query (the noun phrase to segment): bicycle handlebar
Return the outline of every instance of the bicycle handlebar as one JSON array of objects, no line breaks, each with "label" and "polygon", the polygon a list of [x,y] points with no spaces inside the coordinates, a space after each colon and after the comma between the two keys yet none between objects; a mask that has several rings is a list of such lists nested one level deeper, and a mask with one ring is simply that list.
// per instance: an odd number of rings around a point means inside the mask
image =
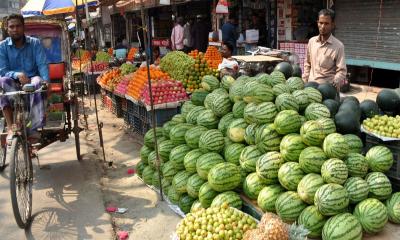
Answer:
[{"label": "bicycle handlebar", "polygon": [[38,93],[47,92],[47,86],[46,82],[42,82],[44,83],[41,83],[41,87],[39,89],[32,91],[25,91],[23,90],[17,91],[5,92],[0,86],[0,97],[2,96],[6,96],[23,95],[28,95]]}]

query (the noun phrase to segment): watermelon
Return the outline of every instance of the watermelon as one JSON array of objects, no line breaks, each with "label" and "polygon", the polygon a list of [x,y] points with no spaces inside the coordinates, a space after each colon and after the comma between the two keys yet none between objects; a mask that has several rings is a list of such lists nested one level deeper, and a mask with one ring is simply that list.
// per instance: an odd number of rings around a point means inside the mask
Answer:
[{"label": "watermelon", "polygon": [[172,181],[169,180],[165,178],[162,178],[162,186],[164,193],[167,193],[169,188],[172,184]]},{"label": "watermelon", "polygon": [[293,70],[292,77],[297,77],[301,78],[302,76],[302,70],[300,66],[298,65],[300,64],[292,64]]},{"label": "watermelon", "polygon": [[243,150],[240,156],[239,163],[240,161],[240,166],[246,171],[250,173],[251,172],[255,172],[256,170],[256,165],[258,158],[262,155],[261,151],[259,151],[257,147],[253,145],[249,146],[246,146]]},{"label": "watermelon", "polygon": [[308,96],[306,92],[303,90],[297,90],[292,93],[292,94],[294,98],[295,98],[297,103],[299,107],[299,110],[302,111],[306,109],[306,108],[309,104]]},{"label": "watermelon", "polygon": [[229,90],[229,96],[231,101],[235,103],[235,102],[240,101],[243,99],[243,90],[245,83],[245,81],[237,79],[231,86]]},{"label": "watermelon", "polygon": [[290,63],[286,62],[281,62],[279,63],[275,66],[274,71],[278,71],[283,73],[286,79],[290,78],[292,76],[293,70],[293,69]]},{"label": "watermelon", "polygon": [[265,102],[269,102],[274,100],[274,94],[272,88],[265,84],[263,84],[256,82],[248,82],[244,85],[243,90],[243,100],[248,103],[252,102],[257,103]]},{"label": "watermelon", "polygon": [[255,123],[260,124],[269,123],[273,123],[275,118],[278,113],[277,109],[274,103],[270,102],[265,102],[257,105],[254,112],[252,114],[252,118]]},{"label": "watermelon", "polygon": [[203,89],[198,89],[194,91],[191,96],[191,101],[194,105],[199,106],[204,106],[204,101],[206,97],[209,93],[209,92]]},{"label": "watermelon", "polygon": [[322,178],[319,174],[311,173],[304,176],[299,183],[297,189],[297,191],[301,199],[305,202],[309,204],[313,204],[314,202],[314,197],[317,190],[323,185],[324,185],[324,182]]},{"label": "watermelon", "polygon": [[[216,116],[221,117],[232,111],[232,104],[227,94],[219,94],[215,96],[209,106],[210,108]],[[214,94],[214,93],[215,92],[211,93]]]},{"label": "watermelon", "polygon": [[[149,154],[148,159],[148,164],[152,169],[156,169],[157,165],[157,156],[155,151],[153,151]],[[160,163],[161,166],[164,163],[162,159],[159,159]]]},{"label": "watermelon", "polygon": [[315,194],[314,199],[314,204],[323,215],[327,216],[331,216],[347,211],[349,203],[349,196],[345,188],[338,184],[333,183],[329,183],[324,185],[319,188]]},{"label": "watermelon", "polygon": [[191,207],[190,212],[193,213],[201,209],[203,209],[203,208],[200,201],[198,199],[194,201]]},{"label": "watermelon", "polygon": [[149,185],[153,184],[152,183],[154,172],[154,170],[149,166],[148,166],[143,169],[143,173],[142,174],[143,178],[142,178],[145,183]]},{"label": "watermelon", "polygon": [[285,222],[290,223],[296,221],[298,217],[299,217],[301,213],[307,206],[301,199],[297,192],[291,191],[287,191],[289,192],[282,193],[277,199],[275,205],[276,211],[280,218]]},{"label": "watermelon", "polygon": [[276,117],[274,121],[274,123],[276,130],[279,134],[284,134],[295,133],[299,132],[299,131],[301,127],[301,120],[300,116],[296,111],[292,110],[284,110],[280,112],[279,112]]},{"label": "watermelon", "polygon": [[365,180],[366,180],[370,188],[369,197],[374,198],[381,200],[385,200],[385,199],[389,198],[392,192],[392,186],[390,181],[386,175],[382,173],[378,172],[372,172],[367,175]]},{"label": "watermelon", "polygon": [[148,156],[153,150],[152,148],[148,147],[145,145],[141,147],[140,152],[140,159],[147,165]]},{"label": "watermelon", "polygon": [[362,240],[362,227],[360,223],[356,217],[349,213],[341,213],[329,219],[325,224],[322,231],[322,239],[327,240]]},{"label": "watermelon", "polygon": [[305,83],[305,89],[307,87],[311,87],[317,89],[319,85],[319,83],[315,81],[309,81]]},{"label": "watermelon", "polygon": [[350,203],[355,204],[364,200],[368,198],[369,190],[369,186],[367,182],[363,179],[360,177],[350,177],[350,178],[346,180],[344,186],[347,191],[349,195]]},{"label": "watermelon", "polygon": [[136,172],[138,176],[142,178],[142,174],[145,167],[147,166],[145,164],[142,160],[138,162],[135,167]]},{"label": "watermelon", "polygon": [[205,75],[202,79],[201,84],[202,88],[208,91],[212,91],[218,88],[219,88],[220,84],[219,80],[215,77],[211,75]]},{"label": "watermelon", "polygon": [[394,223],[399,224],[400,224],[400,192],[395,192],[397,193],[392,194],[390,198],[386,200],[386,206],[388,213],[389,220]]},{"label": "watermelon", "polygon": [[257,173],[253,172],[247,176],[243,184],[243,191],[247,197],[248,197],[251,199],[257,199],[260,191],[266,186],[266,185],[261,178],[258,177]]},{"label": "watermelon", "polygon": [[306,145],[303,143],[302,138],[299,134],[295,133],[293,133],[287,135],[283,137],[281,142],[280,145],[280,151],[282,156],[286,163],[287,162],[289,161],[298,162],[299,157],[302,150],[306,148]]},{"label": "watermelon", "polygon": [[172,122],[176,124],[185,123],[186,121],[186,116],[182,114],[176,114],[176,115],[172,117],[171,122]]},{"label": "watermelon", "polygon": [[241,209],[243,203],[239,195],[235,192],[231,191],[227,191],[219,194],[212,200],[211,207],[216,207],[221,206],[225,203],[229,204],[227,205],[238,209]]},{"label": "watermelon", "polygon": [[178,205],[179,203],[180,197],[181,199],[181,194],[177,192],[175,188],[172,186],[168,189],[167,196],[168,198],[172,204]]},{"label": "watermelon", "polygon": [[357,135],[351,134],[347,134],[343,135],[349,147],[349,153],[361,153],[362,151],[363,145],[362,141]]},{"label": "watermelon", "polygon": [[308,121],[303,124],[300,130],[300,134],[303,141],[303,142],[309,146],[321,146],[326,136],[324,132],[324,130],[322,126],[319,122],[312,120]]},{"label": "watermelon", "polygon": [[201,134],[199,141],[199,147],[201,150],[213,152],[220,152],[223,150],[225,141],[223,135],[219,130],[213,129],[205,132]]},{"label": "watermelon", "polygon": [[347,143],[342,135],[338,133],[334,133],[327,135],[323,143],[323,147],[324,151],[329,158],[335,158],[344,159],[347,155],[349,151],[349,148]]},{"label": "watermelon", "polygon": [[274,184],[276,185],[269,185],[265,187],[260,191],[258,196],[257,201],[258,206],[262,209],[263,212],[276,212],[275,207],[276,202],[277,198],[286,190],[283,187],[278,184]]},{"label": "watermelon", "polygon": [[375,116],[375,115],[379,115],[380,111],[378,104],[375,101],[367,99],[360,103],[361,115],[361,120],[363,120],[367,118],[371,118]]},{"label": "watermelon", "polygon": [[201,204],[203,208],[207,208],[210,207],[213,200],[219,193],[211,188],[211,187],[208,182],[205,182],[200,188],[199,190],[198,197]]},{"label": "watermelon", "polygon": [[301,169],[298,163],[294,162],[287,162],[282,165],[278,172],[278,179],[281,185],[285,188],[290,191],[296,191],[299,183],[301,180],[305,175],[303,171]]},{"label": "watermelon", "polygon": [[323,100],[330,99],[335,99],[337,96],[337,91],[335,87],[330,83],[323,83],[319,85],[317,89],[318,89],[323,97]]},{"label": "watermelon", "polygon": [[186,131],[187,131],[193,127],[193,125],[185,123],[181,124],[179,124],[173,127],[170,132],[170,139],[173,143],[177,145],[184,144],[186,143],[185,138]]},{"label": "watermelon", "polygon": [[223,77],[222,77],[221,81],[221,85],[220,83],[221,87],[222,87],[227,90],[229,90],[229,89],[235,81],[235,80],[232,76],[226,75]]},{"label": "watermelon", "polygon": [[240,161],[239,161],[241,153],[245,147],[245,145],[238,143],[234,143],[231,145],[227,146],[224,150],[224,156],[226,161],[232,163],[236,165],[240,165]]},{"label": "watermelon", "polygon": [[184,158],[187,153],[191,151],[191,148],[184,144],[185,145],[180,145],[176,147],[171,150],[169,158],[172,163],[174,167],[175,168],[180,171],[185,169],[184,162]]},{"label": "watermelon", "polygon": [[225,135],[223,136],[227,136],[227,130],[230,123],[234,120],[235,120],[233,113],[228,113],[220,119],[218,126],[218,130],[219,130]]},{"label": "watermelon", "polygon": [[[154,148],[155,141],[154,132],[153,128],[149,130],[148,130],[145,135],[144,138],[144,145],[150,148]],[[163,136],[163,131],[161,127],[157,127],[156,130],[156,137],[159,138]]]},{"label": "watermelon", "polygon": [[200,116],[202,112],[206,110],[205,107],[201,106],[197,106],[190,110],[186,116],[186,122],[190,124],[196,124],[198,116]]},{"label": "watermelon", "polygon": [[271,151],[279,151],[280,149],[280,143],[282,139],[282,138],[276,130],[274,124],[271,124],[266,127],[260,130],[260,132],[256,138],[256,141],[257,147],[261,152],[265,153]]},{"label": "watermelon", "polygon": [[199,193],[200,188],[206,181],[203,179],[197,174],[194,174],[188,178],[186,187],[188,195],[194,198],[197,198]]},{"label": "watermelon", "polygon": [[196,164],[199,157],[203,155],[205,153],[201,150],[199,149],[196,149],[192,150],[185,155],[183,163],[184,163],[185,170],[190,173],[195,173],[197,172],[196,168]]},{"label": "watermelon", "polygon": [[329,118],[331,117],[329,109],[324,105],[320,103],[311,103],[310,106],[309,104],[305,110],[305,116],[307,120],[316,120],[322,118]]},{"label": "watermelon", "polygon": [[[183,117],[187,117],[186,116],[190,110],[192,110],[196,105],[193,104],[192,101],[187,101],[183,103],[181,107],[181,114]],[[185,121],[186,123],[186,120]]]},{"label": "watermelon", "polygon": [[390,149],[385,146],[378,145],[380,146],[375,146],[368,150],[366,154],[365,158],[371,171],[381,172],[385,172],[389,170],[392,167],[393,163],[393,155]]},{"label": "watermelon", "polygon": [[246,143],[250,145],[254,145],[255,143],[255,139],[256,131],[258,127],[258,125],[254,123],[249,125],[248,125],[247,129],[246,127],[244,138]]},{"label": "watermelon", "polygon": [[316,89],[312,87],[305,87],[304,90],[308,97],[309,103],[321,103],[323,98],[321,93]]},{"label": "watermelon", "polygon": [[268,81],[268,85],[272,86],[272,87],[276,85],[277,84],[282,83],[286,83],[286,78],[284,74],[282,72],[278,71],[274,71],[269,75],[271,76],[270,81],[269,83]]},{"label": "watermelon", "polygon": [[329,109],[330,113],[331,116],[335,116],[339,109],[339,107],[340,103],[338,101],[331,99],[327,99],[323,101],[323,104]]},{"label": "watermelon", "polygon": [[215,129],[218,127],[219,119],[214,113],[212,110],[207,109],[207,110],[202,111],[200,115],[197,118],[197,125],[206,127],[209,129]]},{"label": "watermelon", "polygon": [[233,142],[240,143],[244,141],[245,129],[246,129],[248,125],[245,121],[244,119],[240,118],[232,121],[229,125],[227,131],[227,135]]},{"label": "watermelon", "polygon": [[208,178],[208,174],[211,168],[216,165],[224,162],[224,160],[220,154],[214,152],[210,152],[205,154],[204,154],[198,158],[196,165],[197,172],[200,177],[205,180],[209,179]]},{"label": "watermelon", "polygon": [[280,153],[275,151],[271,151],[259,157],[256,164],[256,170],[257,174],[266,184],[270,184],[277,183],[278,181],[278,172],[281,167],[284,163],[284,161]]},{"label": "watermelon", "polygon": [[152,184],[150,185],[152,185],[158,189],[160,188],[160,181],[159,176],[160,178],[158,171],[154,171],[152,180]]},{"label": "watermelon", "polygon": [[366,161],[364,156],[358,153],[349,153],[346,158],[345,161],[345,163],[348,169],[349,175],[350,176],[355,177],[359,177],[363,178],[367,175],[368,171],[368,164]]},{"label": "watermelon", "polygon": [[258,103],[250,103],[248,104],[247,104],[244,110],[243,117],[245,121],[249,124],[257,122],[254,116],[257,110]]},{"label": "watermelon", "polygon": [[158,150],[160,158],[163,162],[167,162],[169,160],[169,156],[172,149],[176,147],[176,146],[173,141],[169,140],[168,140],[161,142],[158,147]]},{"label": "watermelon", "polygon": [[319,124],[320,123],[323,128],[325,135],[329,135],[329,134],[337,132],[336,131],[336,127],[334,122],[333,119],[329,118],[321,118],[316,120]]},{"label": "watermelon", "polygon": [[169,122],[164,123],[163,128],[163,136],[168,139],[169,139],[170,130],[175,126],[178,124],[176,123],[171,121],[167,121]]},{"label": "watermelon", "polygon": [[291,93],[291,89],[290,88],[287,84],[281,83],[277,84],[276,84],[272,89],[275,96],[276,97],[280,95],[281,94],[285,93],[289,93],[289,94]]},{"label": "watermelon", "polygon": [[213,190],[220,192],[222,192],[232,190],[236,188],[240,184],[241,180],[241,175],[239,167],[232,163],[221,163],[211,168],[208,174],[208,182]]},{"label": "watermelon", "polygon": [[[185,141],[187,145],[193,149],[198,148],[199,146],[199,142],[200,136],[208,130],[206,127],[202,126],[196,126],[186,131],[185,136]],[[161,147],[161,144],[160,145]]]},{"label": "watermelon", "polygon": [[298,225],[303,225],[305,228],[309,230],[308,238],[320,238],[322,235],[322,230],[328,218],[321,214],[318,210],[316,206],[307,206],[301,213],[297,221]]},{"label": "watermelon", "polygon": [[233,117],[236,118],[243,118],[243,116],[244,110],[247,104],[247,103],[243,101],[239,101],[235,103],[234,104],[232,108]]},{"label": "watermelon", "polygon": [[399,109],[397,109],[400,104],[400,95],[397,94],[395,90],[391,89],[382,89],[378,94],[376,98],[376,102],[381,110],[390,112],[398,110]]},{"label": "watermelon", "polygon": [[172,181],[173,177],[179,172],[174,166],[173,162],[170,161],[166,163],[162,166],[162,174],[164,178],[170,181]]},{"label": "watermelon", "polygon": [[194,203],[196,199],[186,194],[184,194],[180,197],[178,206],[185,214],[188,213],[189,213],[193,203]]},{"label": "watermelon", "polygon": [[185,171],[180,171],[173,177],[172,182],[172,186],[175,188],[176,192],[180,194],[185,193],[187,192],[187,188],[186,190],[188,180],[191,175],[191,174]]},{"label": "watermelon", "polygon": [[304,84],[303,80],[299,77],[291,77],[287,79],[287,82],[286,82],[289,87],[291,92],[293,92],[297,90],[301,90],[304,89]]},{"label": "watermelon", "polygon": [[290,110],[299,111],[299,106],[296,99],[292,94],[288,93],[283,93],[276,97],[275,102],[276,108],[279,110],[277,111]]},{"label": "watermelon", "polygon": [[299,164],[302,170],[306,173],[321,173],[321,168],[324,162],[328,159],[326,155],[322,149],[318,147],[313,146],[305,148],[300,154],[299,159]]},{"label": "watermelon", "polygon": [[388,220],[388,214],[387,209],[383,203],[378,200],[373,198],[369,198],[364,200],[356,205],[355,209],[353,214],[359,221],[364,231],[369,234],[375,234],[381,232],[386,224]]},{"label": "watermelon", "polygon": [[342,185],[347,179],[348,177],[348,170],[346,164],[341,160],[339,159],[333,158],[324,162],[321,168],[321,173],[323,180],[327,183],[334,183]]},{"label": "watermelon", "polygon": [[267,84],[268,85],[271,80],[271,76],[269,74],[265,73],[261,73],[256,76],[256,81],[263,84]]}]

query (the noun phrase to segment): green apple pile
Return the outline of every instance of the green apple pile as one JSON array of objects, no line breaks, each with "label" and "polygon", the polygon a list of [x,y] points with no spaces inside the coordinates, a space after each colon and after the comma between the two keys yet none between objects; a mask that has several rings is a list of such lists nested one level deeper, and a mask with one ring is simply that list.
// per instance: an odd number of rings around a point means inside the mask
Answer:
[{"label": "green apple pile", "polygon": [[400,138],[400,114],[395,117],[384,115],[375,115],[374,117],[365,119],[363,122],[363,126],[366,130],[382,136],[394,138]]}]

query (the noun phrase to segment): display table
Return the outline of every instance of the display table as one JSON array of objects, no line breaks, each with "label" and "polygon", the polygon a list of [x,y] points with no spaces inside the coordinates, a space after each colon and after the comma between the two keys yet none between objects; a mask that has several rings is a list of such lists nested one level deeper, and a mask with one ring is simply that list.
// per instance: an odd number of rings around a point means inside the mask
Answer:
[{"label": "display table", "polygon": [[260,55],[250,56],[252,55],[245,55],[241,56],[233,56],[233,58],[239,61],[250,62],[279,62],[283,61],[283,59],[276,57]]}]

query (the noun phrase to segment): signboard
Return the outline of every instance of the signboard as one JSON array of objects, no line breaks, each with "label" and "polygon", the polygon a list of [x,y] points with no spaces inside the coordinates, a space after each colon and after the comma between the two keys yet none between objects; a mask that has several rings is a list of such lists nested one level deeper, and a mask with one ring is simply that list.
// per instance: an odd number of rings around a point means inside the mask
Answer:
[{"label": "signboard", "polygon": [[170,40],[168,39],[153,39],[152,41],[152,45],[154,46],[165,47],[169,47],[170,45]]},{"label": "signboard", "polygon": [[228,8],[228,4],[227,0],[219,0],[217,5],[216,8],[216,13],[219,14],[228,14],[229,12]]}]

